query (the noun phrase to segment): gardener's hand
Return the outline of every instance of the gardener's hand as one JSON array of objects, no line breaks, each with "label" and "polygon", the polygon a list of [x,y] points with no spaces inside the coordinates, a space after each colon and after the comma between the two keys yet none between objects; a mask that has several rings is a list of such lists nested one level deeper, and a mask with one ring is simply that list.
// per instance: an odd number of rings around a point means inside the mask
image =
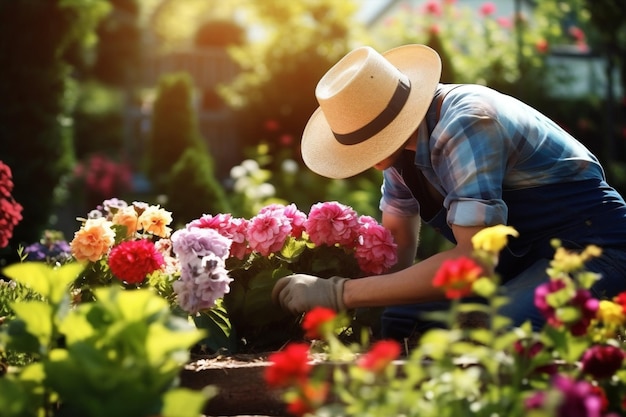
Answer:
[{"label": "gardener's hand", "polygon": [[348,278],[337,277],[337,276],[326,279],[304,274],[296,274],[280,278],[275,285],[272,292],[272,298],[274,302],[279,304],[282,308],[294,314],[298,314],[308,311],[317,306],[327,307],[336,311],[345,310],[345,306],[343,300],[343,287]]}]

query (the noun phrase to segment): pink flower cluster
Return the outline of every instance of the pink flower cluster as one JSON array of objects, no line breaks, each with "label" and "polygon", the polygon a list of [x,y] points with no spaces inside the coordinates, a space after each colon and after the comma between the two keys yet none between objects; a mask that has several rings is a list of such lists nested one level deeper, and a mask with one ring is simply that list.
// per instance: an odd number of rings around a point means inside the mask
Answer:
[{"label": "pink flower cluster", "polygon": [[117,196],[132,189],[132,173],[128,164],[118,163],[101,154],[93,154],[84,162],[79,163],[75,168],[74,173],[75,179],[81,182],[84,187],[85,191],[92,199],[92,203]]},{"label": "pink flower cluster", "polygon": [[229,214],[205,215],[187,225],[193,227],[214,229],[233,242],[230,251],[230,256],[242,259],[253,252],[266,257],[278,252],[282,249],[289,238],[307,239],[315,245],[340,246],[352,253],[364,273],[375,274],[382,274],[397,262],[396,246],[390,232],[369,216],[360,216],[350,207],[337,202],[325,202],[314,204],[307,215],[292,204],[286,206],[277,204],[269,205],[260,210],[258,214],[249,220],[233,217]]},{"label": "pink flower cluster", "polygon": [[4,248],[8,245],[9,241],[13,234],[13,229],[22,219],[22,211],[23,207],[15,201],[11,194],[13,189],[12,173],[9,166],[0,161],[0,248]]}]

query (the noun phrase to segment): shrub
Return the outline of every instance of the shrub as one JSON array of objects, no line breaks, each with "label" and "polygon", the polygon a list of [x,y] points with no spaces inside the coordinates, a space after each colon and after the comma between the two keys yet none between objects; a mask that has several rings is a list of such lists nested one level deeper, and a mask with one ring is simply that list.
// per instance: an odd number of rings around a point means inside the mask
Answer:
[{"label": "shrub", "polygon": [[163,76],[159,83],[157,97],[154,104],[152,123],[151,140],[148,155],[148,176],[152,180],[155,192],[165,192],[167,188],[168,176],[174,166],[186,150],[192,149],[196,152],[206,152],[198,127],[196,114],[193,107],[192,98],[192,82],[190,76],[186,73],[176,73]]},{"label": "shrub", "polygon": [[225,194],[223,189],[215,177],[211,158],[208,153],[199,152],[191,148],[186,150],[178,161],[173,167],[169,176],[169,181],[167,191],[168,201],[167,205],[177,220],[183,224],[188,222],[205,214],[213,214],[229,210]]}]

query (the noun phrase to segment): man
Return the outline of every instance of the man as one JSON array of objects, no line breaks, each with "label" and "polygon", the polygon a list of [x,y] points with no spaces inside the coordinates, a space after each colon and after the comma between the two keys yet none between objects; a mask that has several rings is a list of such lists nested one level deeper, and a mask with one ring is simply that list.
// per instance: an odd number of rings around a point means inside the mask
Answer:
[{"label": "man", "polygon": [[[600,162],[586,148],[548,118],[518,100],[480,85],[440,85],[441,61],[436,52],[424,45],[405,45],[381,54],[368,47],[361,47],[348,54],[326,73],[316,86],[316,96],[320,106],[311,117],[303,133],[302,152],[304,161],[312,171],[330,178],[347,178],[373,167],[383,171],[384,179],[381,198],[382,224],[391,231],[398,246],[398,268],[391,273],[354,280],[338,277],[327,279],[301,274],[284,277],[275,286],[272,297],[286,309],[297,314],[319,305],[337,309],[386,306],[382,319],[383,336],[403,339],[421,326],[420,312],[443,307],[443,293],[430,282],[443,261],[472,255],[471,237],[483,228],[499,224],[508,224],[520,232],[501,253],[497,268],[505,292],[513,300],[500,311],[513,320],[515,326],[529,319],[537,330],[544,322],[534,305],[534,288],[549,278],[544,271],[554,253],[550,240],[558,237],[565,248],[578,249],[594,243],[603,249],[602,256],[587,264],[587,269],[602,274],[592,289],[596,297],[610,297],[626,289],[626,204],[621,196],[606,183]],[[414,264],[421,220],[432,225],[452,242],[455,246]]]}]

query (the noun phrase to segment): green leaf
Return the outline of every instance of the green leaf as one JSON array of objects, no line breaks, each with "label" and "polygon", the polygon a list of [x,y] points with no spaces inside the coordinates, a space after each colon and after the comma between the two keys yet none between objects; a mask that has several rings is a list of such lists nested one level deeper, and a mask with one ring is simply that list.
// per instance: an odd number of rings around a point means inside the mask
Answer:
[{"label": "green leaf", "polygon": [[51,306],[45,302],[35,301],[13,303],[12,308],[17,316],[25,325],[25,329],[27,333],[35,337],[40,345],[40,349],[46,350],[51,344],[51,340],[53,332],[53,311]]},{"label": "green leaf", "polygon": [[59,303],[66,294],[69,286],[78,276],[85,267],[78,263],[69,263],[59,267],[53,267],[41,262],[25,262],[13,264],[5,268],[3,272],[6,276],[28,287],[44,297],[49,299],[51,303]]},{"label": "green leaf", "polygon": [[295,239],[291,236],[286,242],[280,252],[281,258],[288,262],[293,262],[304,252],[307,247],[306,242],[302,240]]},{"label": "green leaf", "polygon": [[202,414],[202,410],[206,402],[212,398],[217,394],[217,389],[212,386],[207,386],[201,391],[197,391],[184,388],[170,389],[164,396],[164,405],[161,413],[163,417],[196,417]]},{"label": "green leaf", "polygon": [[207,330],[207,337],[200,342],[206,345],[210,350],[216,352],[221,349],[225,349],[229,352],[235,352],[237,345],[235,334],[233,329],[227,312],[224,308],[222,303],[218,303],[216,307],[210,310],[201,313],[193,318],[195,323],[198,328]]}]

